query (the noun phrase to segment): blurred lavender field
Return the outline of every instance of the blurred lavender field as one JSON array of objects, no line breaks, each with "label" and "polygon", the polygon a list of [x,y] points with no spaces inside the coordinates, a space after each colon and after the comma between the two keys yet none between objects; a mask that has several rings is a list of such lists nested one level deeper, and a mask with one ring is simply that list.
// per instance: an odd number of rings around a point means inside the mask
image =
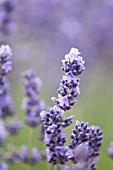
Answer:
[{"label": "blurred lavender field", "polygon": [[[43,83],[43,87],[41,89],[41,98],[46,102],[48,106],[52,106],[51,96],[57,96],[57,89],[59,85],[62,74],[61,67],[61,60],[65,54],[69,51],[71,47],[76,47],[81,51],[86,63],[85,65],[86,69],[81,78],[81,85],[80,83],[81,92],[76,105],[68,114],[75,114],[74,123],[69,127],[68,135],[70,134],[76,120],[88,122],[92,125],[100,126],[104,133],[104,137],[97,170],[106,169],[110,170],[112,163],[107,154],[107,149],[111,140],[113,140],[113,88],[113,38],[113,0],[97,0],[93,1],[87,0],[21,0],[15,0],[15,9],[12,16],[13,18],[11,33],[2,37],[2,41],[10,45],[13,51],[13,70],[10,76],[11,87],[11,91],[15,104],[17,112],[20,118],[23,118],[21,106],[23,95],[22,96],[21,76],[21,72],[30,68],[33,68],[41,79]],[[19,137],[12,142],[19,144],[23,142],[27,143],[26,137],[26,133],[20,141]],[[32,169],[40,169],[44,168],[42,162],[41,165],[35,167]],[[44,146],[39,146],[37,141],[35,141],[36,145],[42,150]],[[16,169],[15,167],[11,166],[11,169]],[[36,132],[35,131],[37,137],[37,130]],[[27,130],[24,131],[25,134]]]}]

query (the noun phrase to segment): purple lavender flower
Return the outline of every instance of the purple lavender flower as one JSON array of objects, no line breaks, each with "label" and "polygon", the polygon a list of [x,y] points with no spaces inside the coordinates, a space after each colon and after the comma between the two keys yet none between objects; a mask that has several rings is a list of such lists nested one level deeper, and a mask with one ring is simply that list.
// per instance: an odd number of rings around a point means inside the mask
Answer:
[{"label": "purple lavender flower", "polygon": [[56,148],[55,146],[53,150],[53,148],[47,150],[47,158],[48,162],[54,165],[57,164],[65,164],[68,160],[67,148],[63,146],[56,146]]},{"label": "purple lavender flower", "polygon": [[65,56],[65,60],[63,60],[63,71],[66,72],[61,81],[60,86],[58,90],[58,99],[57,99],[54,97],[52,97],[53,102],[54,102],[58,105],[56,106],[55,106],[49,110],[45,111],[43,111],[40,113],[41,119],[43,123],[45,130],[45,132],[44,141],[48,149],[47,150],[47,160],[52,164],[58,164],[56,163],[62,164],[66,164],[64,163],[68,161],[68,151],[66,147],[64,145],[66,141],[65,135],[62,130],[63,129],[60,128],[69,126],[72,122],[72,120],[73,116],[70,117],[63,120],[62,115],[64,110],[65,111],[71,109],[75,102],[76,102],[75,98],[77,97],[80,92],[79,91],[79,86],[78,88],[79,83],[79,79],[74,76],[81,74],[83,72],[84,68],[84,60],[83,62],[82,57],[79,56],[79,53],[77,49],[72,48],[69,54]]},{"label": "purple lavender flower", "polygon": [[74,76],[76,76],[80,75],[84,70],[85,69],[84,65],[85,61],[79,56],[80,52],[76,48],[72,48],[69,53],[69,54],[66,55],[64,60],[62,60],[63,64],[62,70],[66,73],[65,74],[62,79],[60,85],[60,86],[57,92],[58,92],[58,99],[54,97],[52,97],[53,102],[55,102],[58,106],[60,108],[65,111],[71,109],[72,107],[76,102],[76,98],[79,94],[80,93],[79,86],[79,79]]},{"label": "purple lavender flower", "polygon": [[70,142],[69,146],[72,150],[77,146],[80,144],[81,144],[88,141],[89,140],[90,130],[88,126],[87,127],[87,123],[85,124],[84,122],[80,123],[79,121],[76,121],[75,128],[72,132],[71,137],[71,144]]},{"label": "purple lavender flower", "polygon": [[12,116],[14,114],[14,110],[11,97],[10,98],[9,92],[9,88],[7,80],[3,77],[0,81],[0,117],[3,118],[4,118],[8,116]]},{"label": "purple lavender flower", "polygon": [[40,79],[37,77],[36,77],[35,73],[31,70],[26,71],[23,75],[24,81],[23,80],[24,94],[26,97],[23,101],[23,107],[25,112],[26,118],[26,124],[29,126],[33,127],[37,127],[38,123],[39,125],[41,121],[40,122],[40,117],[39,115],[41,111],[45,108],[45,105],[43,101],[38,99],[39,91],[39,89],[38,89],[41,85],[42,84]]},{"label": "purple lavender flower", "polygon": [[92,126],[91,125],[90,130],[89,144],[90,156],[91,158],[99,156],[99,150],[101,146],[103,137],[102,136],[103,132],[102,134],[102,130],[101,132],[100,129],[94,126]]},{"label": "purple lavender flower", "polygon": [[113,160],[113,142],[111,142],[109,147],[108,150],[108,154]]},{"label": "purple lavender flower", "polygon": [[98,160],[97,158],[99,155],[99,150],[101,146],[102,140],[102,130],[101,132],[99,128],[93,126],[89,128],[87,122],[86,124],[83,122],[81,123],[77,121],[75,127],[76,128],[72,131],[71,138],[71,144],[70,142],[69,146],[71,149],[68,157],[75,165],[76,163],[75,170],[77,167],[77,170],[82,169],[88,168],[92,170],[96,169],[95,168],[95,166]]},{"label": "purple lavender flower", "polygon": [[59,123],[60,125],[62,120],[61,113],[62,113],[60,109],[56,106],[55,106],[52,108],[49,109],[51,110],[43,111],[40,113],[41,119],[44,125],[45,130],[46,129],[53,124],[53,123],[57,125]]},{"label": "purple lavender flower", "polygon": [[12,100],[9,94],[9,86],[8,82],[6,78],[6,76],[12,69],[12,63],[10,59],[10,58],[12,54],[10,47],[7,45],[2,45],[0,48],[0,66],[1,64],[0,73],[0,117],[3,118],[8,116],[12,116],[14,113],[14,109],[12,105]]},{"label": "purple lavender flower", "polygon": [[61,126],[62,121],[61,112],[59,108],[55,106],[48,111],[43,111],[40,113],[41,119],[44,125],[45,131],[44,141],[47,147],[47,158],[48,162],[54,165],[55,164],[60,163],[58,164],[63,164],[67,161],[68,161],[67,157],[68,157],[67,151],[67,147],[64,146],[65,142],[66,142],[65,135],[62,131]]},{"label": "purple lavender flower", "polygon": [[67,73],[67,72],[71,71],[75,76],[81,74],[84,70],[85,69],[84,64],[85,62],[80,55],[80,53],[78,49],[74,48],[72,48],[69,53],[70,54],[65,55],[65,59],[63,60],[62,61],[63,65],[62,70]]}]

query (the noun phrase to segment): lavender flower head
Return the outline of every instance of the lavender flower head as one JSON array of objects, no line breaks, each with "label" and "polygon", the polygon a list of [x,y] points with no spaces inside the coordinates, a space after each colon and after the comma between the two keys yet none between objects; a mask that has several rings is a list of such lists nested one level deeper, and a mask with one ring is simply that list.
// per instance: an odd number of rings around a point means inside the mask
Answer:
[{"label": "lavender flower head", "polygon": [[11,59],[12,52],[11,51],[10,47],[7,45],[2,45],[0,48],[0,117],[3,118],[8,116],[12,116],[14,113],[14,109],[12,104],[12,100],[9,94],[9,86],[8,82],[6,78],[6,76],[12,69],[12,63],[10,59]]},{"label": "lavender flower head", "polygon": [[58,99],[54,97],[52,97],[53,102],[55,102],[58,106],[61,109],[65,111],[71,109],[72,107],[76,102],[76,98],[79,94],[80,93],[79,86],[79,79],[74,76],[76,76],[81,75],[85,68],[84,66],[85,62],[79,54],[81,53],[76,48],[72,48],[69,53],[70,54],[65,55],[65,59],[62,60],[63,65],[62,69],[65,73],[61,81],[60,86],[57,92],[58,92]]},{"label": "lavender flower head", "polygon": [[80,74],[84,71],[85,67],[84,66],[85,62],[81,56],[80,57],[81,52],[78,52],[80,51],[76,48],[72,48],[69,53],[70,54],[65,55],[65,59],[62,60],[63,65],[62,70],[67,73],[67,72],[71,71],[75,76]]},{"label": "lavender flower head", "polygon": [[94,126],[93,126],[89,128],[87,123],[81,122],[83,123],[81,123],[77,121],[75,127],[76,128],[72,131],[71,138],[71,143],[69,145],[70,149],[71,147],[70,153],[68,158],[75,164],[78,169],[80,169],[80,166],[83,169],[88,168],[92,170],[96,169],[95,168],[95,166],[98,161],[97,157],[99,156],[99,151],[101,146],[102,140],[102,131],[100,131],[100,129]]},{"label": "lavender flower head", "polygon": [[40,113],[45,107],[45,103],[41,100],[38,99],[39,92],[39,88],[41,85],[42,84],[40,79],[37,77],[36,77],[35,73],[31,70],[27,70],[29,71],[24,72],[23,77],[24,79],[23,84],[24,90],[24,94],[26,97],[23,101],[23,107],[25,112],[26,118],[26,123],[28,126],[35,127],[39,124],[40,124],[41,120],[40,122]]},{"label": "lavender flower head", "polygon": [[47,147],[47,158],[48,162],[54,165],[55,164],[60,163],[58,164],[63,164],[68,160],[67,157],[68,157],[67,152],[67,147],[64,146],[64,145],[66,141],[65,135],[62,131],[61,126],[61,113],[60,109],[55,106],[48,111],[43,111],[40,113],[41,119],[44,125],[45,130],[45,134],[44,141]]}]

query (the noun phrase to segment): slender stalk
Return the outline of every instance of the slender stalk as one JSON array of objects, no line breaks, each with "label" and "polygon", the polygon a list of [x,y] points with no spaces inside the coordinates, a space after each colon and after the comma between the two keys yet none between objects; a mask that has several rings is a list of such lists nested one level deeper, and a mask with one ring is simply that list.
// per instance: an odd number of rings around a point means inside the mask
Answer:
[{"label": "slender stalk", "polygon": [[33,136],[33,130],[30,126],[29,129],[29,135],[28,144],[29,150],[30,150],[32,146]]}]

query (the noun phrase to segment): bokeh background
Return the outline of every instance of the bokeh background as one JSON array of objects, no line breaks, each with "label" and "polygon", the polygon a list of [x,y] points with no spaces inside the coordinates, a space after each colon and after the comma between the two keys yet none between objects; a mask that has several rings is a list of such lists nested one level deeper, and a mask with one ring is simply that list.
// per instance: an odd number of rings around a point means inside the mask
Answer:
[{"label": "bokeh background", "polygon": [[[100,127],[104,134],[100,157],[99,156],[98,170],[109,170],[112,166],[112,160],[108,157],[107,150],[111,141],[113,140],[113,1],[111,0],[38,0],[17,0],[12,18],[13,21],[12,26],[11,34],[4,37],[4,41],[11,46],[13,53],[13,70],[9,77],[11,85],[11,93],[14,100],[17,115],[22,119],[24,118],[22,110],[22,98],[23,98],[21,82],[21,73],[29,68],[33,68],[41,79],[43,83],[40,98],[44,100],[49,107],[53,106],[51,99],[52,96],[57,96],[57,90],[62,76],[61,65],[62,67],[61,59],[63,59],[64,55],[68,53],[71,47],[75,47],[79,49],[86,62],[85,67],[87,68],[81,77],[80,84],[81,93],[77,99],[77,102],[73,109],[66,114],[68,115],[73,114],[75,117],[72,125],[66,131],[68,140],[69,142],[69,137],[76,120],[87,122],[91,125],[95,125]],[[18,145],[23,143],[28,144],[29,139],[28,134],[28,130],[26,127],[21,133],[19,137],[10,141]],[[36,129],[34,135],[34,140],[32,145],[36,145],[39,149],[44,149],[44,145],[37,140],[38,132]],[[46,164],[42,162],[32,169],[47,169]],[[18,169],[14,166],[11,166],[11,169]],[[18,165],[23,168],[25,165]]]}]

